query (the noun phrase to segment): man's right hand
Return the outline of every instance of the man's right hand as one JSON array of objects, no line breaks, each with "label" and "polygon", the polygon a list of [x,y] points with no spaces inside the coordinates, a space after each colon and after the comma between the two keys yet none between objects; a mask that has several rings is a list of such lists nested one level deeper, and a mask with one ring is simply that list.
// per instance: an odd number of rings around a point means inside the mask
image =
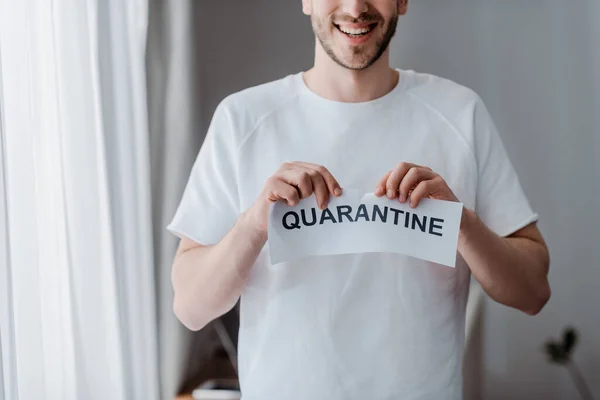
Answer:
[{"label": "man's right hand", "polygon": [[235,305],[244,289],[251,270],[267,239],[269,209],[271,204],[280,200],[291,206],[298,204],[300,200],[308,197],[314,193],[321,210],[326,208],[331,195],[340,196],[342,192],[340,185],[326,168],[313,164],[300,162],[284,163],[274,175],[269,178],[254,205],[244,213],[232,229],[216,245],[204,246],[184,237],[173,264],[172,281],[175,293],[174,308],[176,315],[189,329],[199,330],[211,321],[227,312]]},{"label": "man's right hand", "polygon": [[297,205],[301,199],[307,198],[314,193],[320,210],[326,209],[331,195],[338,197],[342,194],[342,188],[330,172],[324,166],[303,162],[285,162],[267,181],[259,197],[254,204],[247,212],[247,216],[255,227],[262,233],[266,234],[268,227],[268,216],[270,205],[275,202],[280,200],[291,206]]}]

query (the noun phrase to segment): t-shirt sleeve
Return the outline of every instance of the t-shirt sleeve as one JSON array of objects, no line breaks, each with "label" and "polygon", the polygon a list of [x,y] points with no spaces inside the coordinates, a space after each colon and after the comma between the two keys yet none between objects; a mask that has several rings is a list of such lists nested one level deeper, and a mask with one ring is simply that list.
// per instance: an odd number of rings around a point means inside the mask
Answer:
[{"label": "t-shirt sleeve", "polygon": [[180,238],[184,236],[203,245],[210,245],[218,243],[234,225],[239,213],[239,201],[236,170],[237,154],[229,113],[222,102],[216,110],[204,141],[191,171],[183,196],[172,221],[166,228]]},{"label": "t-shirt sleeve", "polygon": [[526,196],[500,137],[489,113],[482,101],[478,99],[474,112],[474,143],[478,172],[478,178],[475,211],[480,219],[493,231],[500,236],[505,237],[538,220],[538,215],[534,213]]}]

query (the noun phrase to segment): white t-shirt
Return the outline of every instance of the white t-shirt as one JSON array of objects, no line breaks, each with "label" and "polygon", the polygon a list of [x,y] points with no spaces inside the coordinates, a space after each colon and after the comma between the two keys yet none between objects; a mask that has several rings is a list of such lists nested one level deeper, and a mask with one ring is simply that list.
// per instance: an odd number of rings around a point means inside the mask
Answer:
[{"label": "white t-shirt", "polygon": [[[324,99],[308,89],[300,73],[231,95],[218,106],[179,207],[169,229],[176,234],[206,245],[217,243],[233,226],[237,217],[254,203],[267,179],[286,161],[305,161],[326,166],[342,186],[372,193],[379,178],[402,161],[428,166],[441,175],[466,208],[474,209],[482,221],[497,234],[506,236],[538,219],[526,198],[486,108],[474,92],[451,81],[425,74],[401,70],[399,84],[388,94],[370,102],[344,103]],[[461,366],[464,336],[465,312],[470,276],[468,266],[457,252],[456,269],[397,254],[375,253],[311,257],[271,266],[266,244],[257,260],[241,298],[239,344],[239,371],[243,400],[458,399],[462,396]]]}]

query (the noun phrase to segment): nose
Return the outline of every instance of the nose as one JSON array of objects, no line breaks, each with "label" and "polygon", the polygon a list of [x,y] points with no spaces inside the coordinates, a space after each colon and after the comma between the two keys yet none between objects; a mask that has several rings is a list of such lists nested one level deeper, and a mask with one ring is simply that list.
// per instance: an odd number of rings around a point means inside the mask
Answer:
[{"label": "nose", "polygon": [[364,12],[368,11],[368,0],[344,0],[342,6],[342,12],[352,17],[357,18]]}]

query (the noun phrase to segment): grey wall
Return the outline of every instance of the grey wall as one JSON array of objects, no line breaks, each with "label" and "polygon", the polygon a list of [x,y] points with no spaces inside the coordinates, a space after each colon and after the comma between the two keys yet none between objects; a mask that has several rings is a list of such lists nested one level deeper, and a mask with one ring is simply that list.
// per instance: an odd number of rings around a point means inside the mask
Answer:
[{"label": "grey wall", "polygon": [[[552,299],[540,315],[530,317],[488,301],[485,307],[483,334],[483,390],[485,399],[576,399],[577,394],[566,371],[547,363],[540,349],[544,340],[558,334],[566,324],[574,324],[583,335],[575,359],[596,395],[600,399],[600,160],[600,7],[591,0],[560,1],[556,0],[503,1],[483,0],[420,0],[411,2],[408,15],[400,20],[398,33],[392,48],[392,62],[394,66],[438,74],[473,88],[481,95],[494,117],[532,205],[541,216],[540,226],[550,246],[552,261],[550,279],[553,291]],[[197,11],[198,55],[203,59],[200,84],[203,122],[205,128],[218,101],[234,91],[308,68],[312,63],[314,41],[308,18],[301,14],[301,1],[256,0],[203,2]]]},{"label": "grey wall", "polygon": [[591,1],[526,1],[450,0],[444,1],[423,0],[412,3],[409,15],[400,24],[398,39],[394,45],[393,64],[448,77],[473,88],[481,95],[494,117],[532,205],[541,216],[540,227],[549,244],[552,260],[550,279],[553,291],[552,299],[540,315],[533,318],[488,301],[484,312],[484,394],[486,399],[577,399],[577,394],[566,371],[546,363],[540,349],[545,338],[558,335],[566,324],[572,324],[582,332],[582,342],[574,357],[590,384],[596,397],[600,398],[600,190],[600,64],[599,7]]},{"label": "grey wall", "polygon": [[203,123],[205,129],[218,102],[229,94],[248,87],[280,78],[286,75],[308,69],[312,66],[314,54],[314,38],[309,20],[302,12],[301,1],[253,0],[220,0],[199,2],[196,12],[196,16],[198,32],[197,53],[201,60],[201,80],[200,85]]}]

